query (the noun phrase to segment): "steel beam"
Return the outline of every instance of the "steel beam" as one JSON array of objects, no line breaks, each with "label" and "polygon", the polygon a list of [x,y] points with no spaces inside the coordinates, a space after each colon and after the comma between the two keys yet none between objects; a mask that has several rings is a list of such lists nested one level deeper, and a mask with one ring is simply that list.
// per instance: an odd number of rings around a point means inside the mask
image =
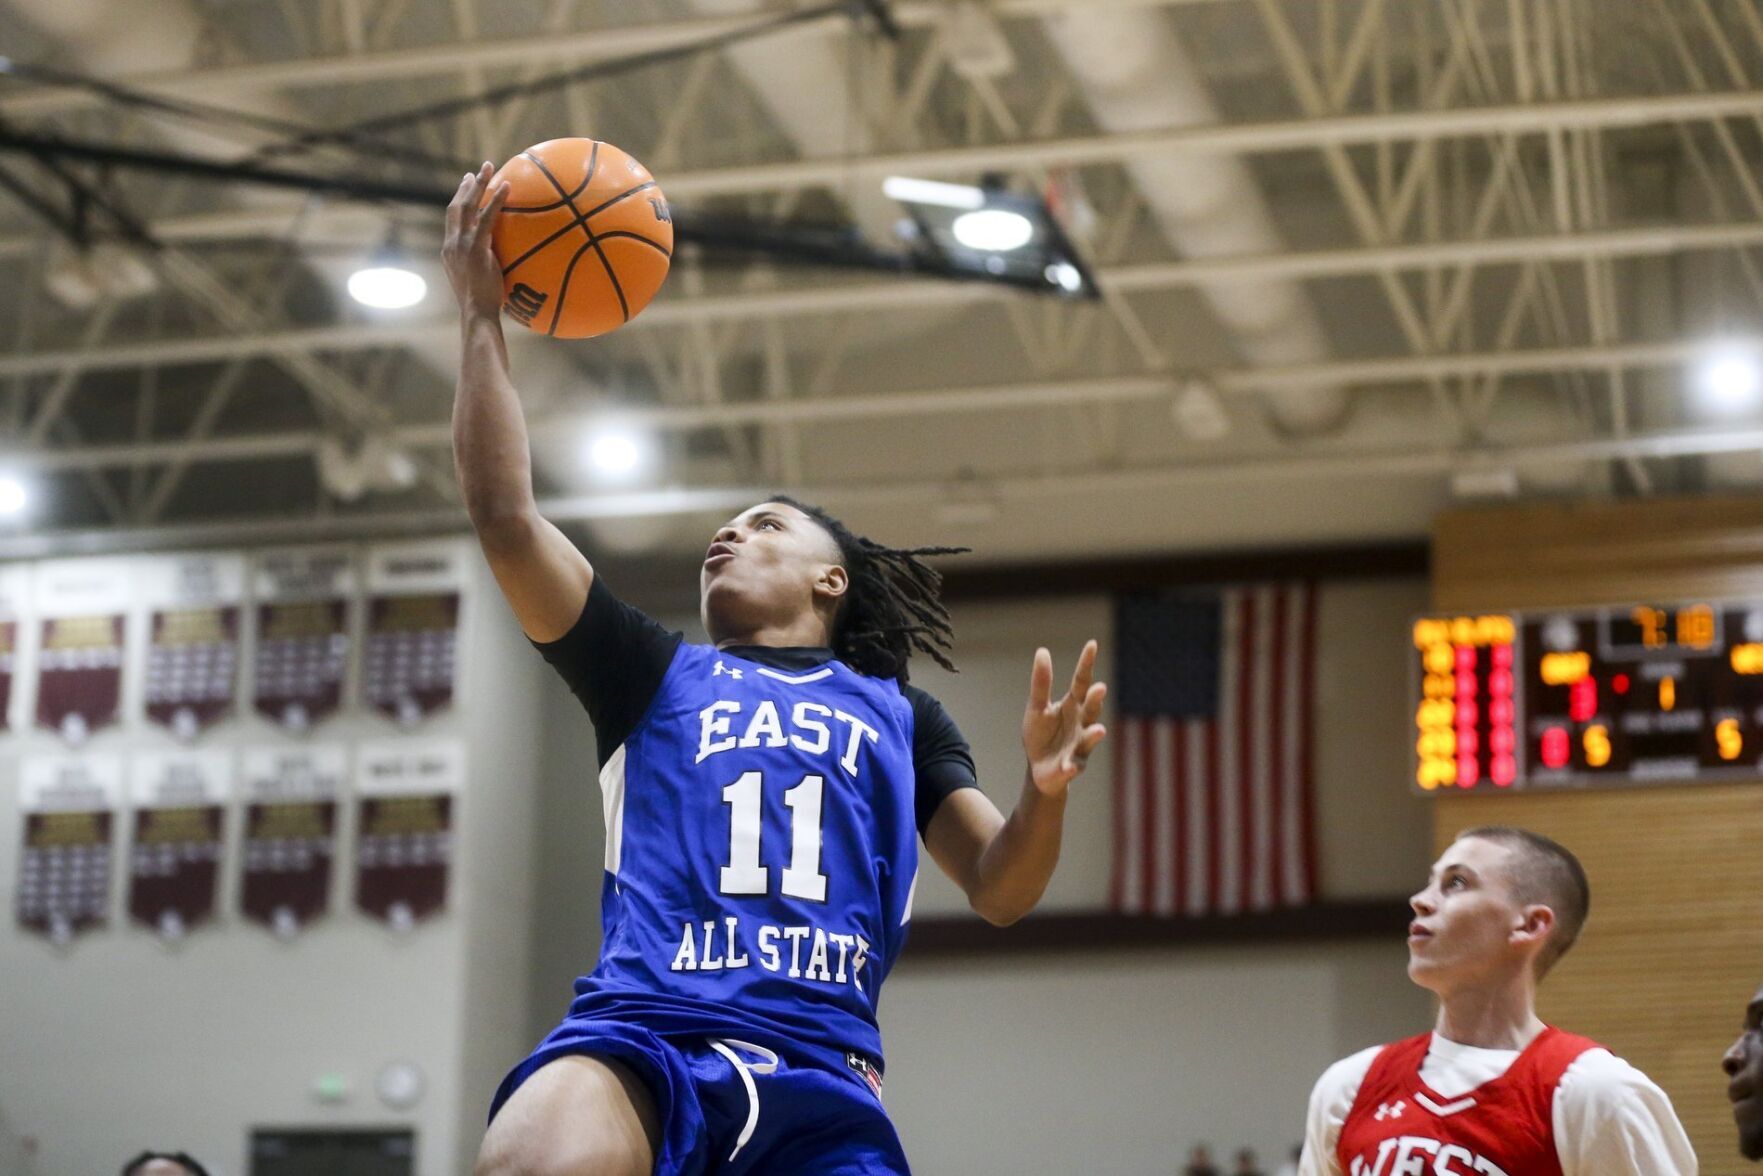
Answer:
[{"label": "steel beam", "polygon": [[[959,387],[916,391],[679,405],[602,405],[590,413],[570,412],[537,415],[528,424],[534,434],[552,434],[611,419],[637,427],[676,432],[751,424],[808,424],[955,414],[990,414],[1015,409],[1071,409],[1163,400],[1173,395],[1176,379],[1172,373]],[[1696,363],[1706,355],[1709,343],[1697,339],[1666,342],[1327,361],[1284,368],[1218,371],[1203,377],[1223,394],[1236,395],[1334,385],[1404,385],[1433,379],[1583,373],[1670,368]],[[307,431],[234,437],[194,442],[184,439],[42,451],[22,449],[7,455],[16,463],[57,470],[97,468],[168,462],[240,461],[315,453],[321,434]],[[414,448],[444,447],[452,437],[448,421],[401,425],[386,432],[397,444]],[[1724,346],[1763,353],[1763,336],[1725,340]],[[1296,452],[1294,463],[1308,459]]]},{"label": "steel beam", "polygon": [[[1003,502],[1047,496],[1069,498],[1103,492],[1159,493],[1245,481],[1442,475],[1464,469],[1540,466],[1641,457],[1678,457],[1763,450],[1763,426],[1711,430],[1674,430],[1627,436],[1469,449],[1383,448],[1301,456],[1203,461],[1068,474],[990,479],[985,487]],[[148,528],[54,531],[0,537],[0,559],[172,549],[187,546],[375,537],[465,530],[467,523],[463,510],[342,514],[302,519],[262,518]],[[734,509],[763,499],[772,488],[741,485],[546,498],[537,505],[546,518],[558,523],[690,515]],[[835,484],[800,489],[808,497],[838,505],[877,504],[930,507],[949,498],[949,484],[919,480],[899,483]]]},{"label": "steel beam", "polygon": [[[1098,283],[1110,290],[1138,293],[1237,278],[1323,278],[1468,264],[1483,265],[1665,255],[1763,246],[1763,221],[1728,224],[1651,226],[1605,231],[1199,259],[1109,267],[1098,270]],[[0,378],[53,374],[74,363],[90,370],[113,370],[153,364],[188,365],[253,355],[309,351],[349,351],[391,346],[439,347],[452,345],[457,330],[449,320],[355,323],[201,338],[161,339],[87,349],[56,349],[0,356]],[[1015,295],[1013,289],[977,284],[903,279],[890,281],[732,293],[663,300],[652,305],[625,330],[640,330],[708,321],[735,321],[794,315],[914,311],[979,304]]]},{"label": "steel beam", "polygon": [[[198,99],[233,90],[256,90],[375,82],[457,72],[466,67],[508,68],[542,62],[559,68],[678,48],[733,32],[753,23],[753,15],[706,17],[641,24],[615,25],[466,43],[448,42],[340,56],[242,64],[197,71],[126,74],[107,80],[164,95]],[[1226,0],[992,0],[992,10],[1006,17],[1038,17],[1076,7],[1158,7],[1220,3]],[[57,88],[26,93],[0,102],[0,111],[13,118],[34,117],[91,107],[100,99],[84,91]],[[925,27],[941,21],[945,7],[941,0],[895,0],[891,7],[896,20],[905,27]]]},{"label": "steel beam", "polygon": [[844,186],[862,177],[878,181],[887,175],[966,176],[1028,168],[1077,167],[1116,162],[1149,152],[1266,153],[1376,143],[1391,140],[1418,141],[1577,129],[1638,127],[1756,116],[1763,112],[1763,91],[1727,91],[1359,114],[1248,123],[1231,123],[872,155],[855,158],[810,159],[673,173],[662,181],[670,198],[739,195],[806,187]]}]

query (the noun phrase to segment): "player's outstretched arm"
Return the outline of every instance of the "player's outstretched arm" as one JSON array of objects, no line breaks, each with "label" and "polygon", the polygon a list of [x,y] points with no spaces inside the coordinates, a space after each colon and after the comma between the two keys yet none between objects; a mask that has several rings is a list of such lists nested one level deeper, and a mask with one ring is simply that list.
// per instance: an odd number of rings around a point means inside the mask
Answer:
[{"label": "player's outstretched arm", "polygon": [[926,829],[926,845],[939,866],[965,891],[974,910],[995,925],[1007,925],[1027,914],[1038,903],[1057,865],[1062,839],[1064,808],[1069,785],[1083,771],[1089,756],[1106,736],[1100,717],[1107,686],[1093,680],[1097,643],[1090,640],[1083,649],[1067,693],[1061,699],[1052,699],[1053,666],[1050,653],[1044,647],[1035,654],[1021,736],[1029,767],[1021,797],[1007,821],[977,789],[962,789],[947,797]]},{"label": "player's outstretched arm", "polygon": [[456,469],[465,505],[490,567],[525,633],[538,642],[552,641],[566,634],[582,614],[592,580],[592,569],[584,555],[555,526],[538,514],[532,483],[529,444],[523,413],[512,381],[500,317],[503,294],[502,276],[492,248],[492,225],[509,192],[506,184],[499,185],[486,204],[482,199],[494,170],[488,162],[476,173],[465,176],[447,210],[443,262],[460,307],[462,355],[453,416],[453,443]]}]

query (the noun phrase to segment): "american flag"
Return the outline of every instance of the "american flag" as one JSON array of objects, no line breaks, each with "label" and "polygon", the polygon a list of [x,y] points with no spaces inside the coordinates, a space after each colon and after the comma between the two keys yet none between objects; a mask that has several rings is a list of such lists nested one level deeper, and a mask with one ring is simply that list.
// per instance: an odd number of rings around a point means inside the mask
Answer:
[{"label": "american flag", "polygon": [[1225,588],[1207,595],[1130,597],[1117,600],[1114,685],[1119,739],[1114,751],[1112,908],[1118,913],[1178,917],[1231,914],[1307,904],[1317,896],[1312,775],[1312,711],[1316,609],[1314,584],[1294,582]]}]

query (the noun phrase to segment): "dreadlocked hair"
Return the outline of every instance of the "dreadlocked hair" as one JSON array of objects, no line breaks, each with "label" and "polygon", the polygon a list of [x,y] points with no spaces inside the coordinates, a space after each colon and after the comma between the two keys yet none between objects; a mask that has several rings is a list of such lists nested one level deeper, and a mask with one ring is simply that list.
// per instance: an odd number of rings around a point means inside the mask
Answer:
[{"label": "dreadlocked hair", "polygon": [[831,643],[836,656],[862,674],[880,678],[908,679],[908,661],[914,651],[925,654],[946,670],[956,672],[950,657],[954,635],[947,609],[939,597],[943,575],[920,558],[970,552],[967,547],[890,548],[851,531],[845,524],[822,509],[779,494],[768,499],[795,507],[820,525],[836,542],[850,583],[835,619]]}]

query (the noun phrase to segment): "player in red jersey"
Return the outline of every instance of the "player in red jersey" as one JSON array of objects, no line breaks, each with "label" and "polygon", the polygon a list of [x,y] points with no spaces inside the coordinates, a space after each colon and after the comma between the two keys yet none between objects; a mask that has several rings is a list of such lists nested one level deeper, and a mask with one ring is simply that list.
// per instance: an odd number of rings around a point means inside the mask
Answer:
[{"label": "player in red jersey", "polygon": [[1591,1041],[1545,1025],[1535,1014],[1536,986],[1576,939],[1589,907],[1589,886],[1577,858],[1552,840],[1514,827],[1484,827],[1463,832],[1434,865],[1427,886],[1412,898],[1409,977],[1440,998],[1433,1032],[1352,1055],[1329,1068],[1315,1086],[1310,1102],[1300,1176],[1695,1176],[1697,1160],[1667,1096],[1641,1072]]}]

